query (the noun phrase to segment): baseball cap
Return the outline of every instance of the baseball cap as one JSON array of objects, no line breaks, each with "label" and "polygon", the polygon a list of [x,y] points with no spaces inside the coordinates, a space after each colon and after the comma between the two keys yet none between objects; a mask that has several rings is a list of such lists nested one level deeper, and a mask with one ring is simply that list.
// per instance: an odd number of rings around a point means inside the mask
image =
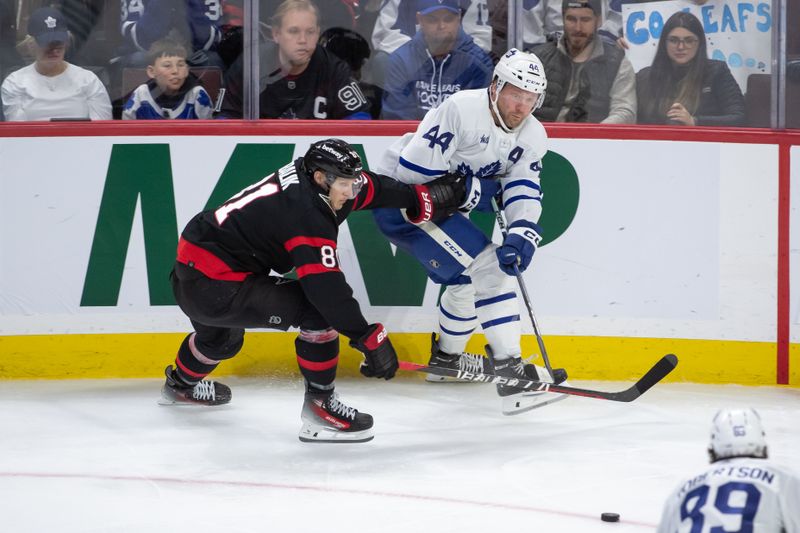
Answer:
[{"label": "baseball cap", "polygon": [[33,37],[40,46],[45,46],[53,42],[66,42],[68,39],[68,31],[64,15],[56,9],[47,7],[43,7],[33,12],[29,18],[27,33]]},{"label": "baseball cap", "polygon": [[602,16],[602,11],[601,0],[563,0],[562,7],[562,13],[564,12],[569,8],[590,8],[598,17]]},{"label": "baseball cap", "polygon": [[460,0],[417,0],[417,11],[421,14],[425,15],[439,9],[447,9],[452,12],[460,14],[461,12]]}]

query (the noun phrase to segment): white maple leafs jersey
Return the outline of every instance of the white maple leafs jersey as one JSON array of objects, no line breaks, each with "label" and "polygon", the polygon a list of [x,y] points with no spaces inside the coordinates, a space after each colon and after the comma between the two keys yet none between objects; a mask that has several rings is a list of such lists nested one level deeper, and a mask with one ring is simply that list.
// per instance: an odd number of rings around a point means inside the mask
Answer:
[{"label": "white maple leafs jersey", "polygon": [[540,183],[541,161],[547,151],[547,133],[535,116],[528,117],[517,131],[508,134],[495,124],[491,115],[487,88],[460,91],[426,114],[415,132],[406,134],[392,145],[379,163],[378,173],[391,176],[402,182],[412,184],[426,183],[448,172],[459,172],[470,177],[499,179],[502,188],[504,210],[509,226],[518,221],[537,222],[541,214],[541,190]]},{"label": "white maple leafs jersey", "polygon": [[734,458],[713,463],[706,471],[680,484],[667,499],[657,533],[706,533],[726,531],[737,531],[757,533],[800,533],[800,479],[787,468],[773,464],[764,459],[744,458]]}]

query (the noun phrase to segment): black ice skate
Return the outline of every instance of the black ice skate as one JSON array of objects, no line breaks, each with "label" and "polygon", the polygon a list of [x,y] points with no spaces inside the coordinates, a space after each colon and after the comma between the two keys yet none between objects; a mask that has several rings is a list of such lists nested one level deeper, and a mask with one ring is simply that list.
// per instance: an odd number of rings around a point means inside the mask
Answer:
[{"label": "black ice skate", "polygon": [[327,442],[331,443],[346,442],[366,442],[373,439],[373,419],[371,415],[359,411],[342,403],[335,392],[327,393],[318,393],[306,392],[301,417],[303,424],[299,434],[299,439],[303,442]]},{"label": "black ice skate", "polygon": [[165,369],[166,381],[163,387],[159,404],[165,405],[182,404],[205,405],[209,406],[226,404],[230,402],[232,394],[229,387],[219,382],[202,380],[193,386],[185,384],[175,375],[175,371],[171,365]]},{"label": "black ice skate", "polygon": [[[508,384],[497,384],[497,393],[502,399],[502,414],[507,415],[515,415],[566,399],[569,395],[549,392],[523,390],[513,386],[513,381]],[[514,357],[500,361],[493,360],[494,374],[512,379],[521,377],[526,379],[552,383],[546,369],[523,361],[520,357]],[[488,356],[493,357],[491,348],[487,344],[486,348]],[[562,384],[569,385],[564,380]]]},{"label": "black ice skate", "polygon": [[[449,354],[441,350],[436,339],[435,332],[431,336],[431,355],[427,366],[447,368],[478,374],[483,372],[483,363],[484,357],[478,354],[467,353],[453,354]],[[433,382],[453,382],[468,383],[469,381],[447,376],[443,376],[429,373],[426,377],[426,381]]]}]

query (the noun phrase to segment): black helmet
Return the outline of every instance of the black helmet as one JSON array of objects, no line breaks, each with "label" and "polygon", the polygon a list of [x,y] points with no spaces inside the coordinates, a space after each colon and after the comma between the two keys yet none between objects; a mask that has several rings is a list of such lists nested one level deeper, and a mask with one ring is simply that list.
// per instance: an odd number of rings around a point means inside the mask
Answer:
[{"label": "black helmet", "polygon": [[346,62],[350,68],[354,73],[358,72],[369,57],[371,53],[369,45],[365,38],[356,32],[347,28],[337,27],[333,27],[324,31],[321,35],[319,41],[319,45],[331,52],[336,56]]},{"label": "black helmet", "polygon": [[317,170],[321,170],[328,175],[350,179],[357,179],[361,177],[362,165],[359,155],[342,139],[330,138],[313,143],[302,159],[306,170],[310,174]]}]

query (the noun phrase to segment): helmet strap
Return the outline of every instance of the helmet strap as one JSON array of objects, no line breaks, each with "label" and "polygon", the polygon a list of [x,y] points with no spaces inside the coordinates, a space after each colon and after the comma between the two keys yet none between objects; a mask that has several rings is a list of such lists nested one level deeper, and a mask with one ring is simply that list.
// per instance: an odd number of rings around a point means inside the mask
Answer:
[{"label": "helmet strap", "polygon": [[[499,110],[497,103],[499,99],[499,95],[506,82],[495,77],[495,85],[494,98],[492,97],[491,88],[491,84],[489,90],[489,96],[491,108],[502,130],[507,133],[511,133],[515,130],[506,125]],[[520,126],[525,122],[523,121]]]}]

